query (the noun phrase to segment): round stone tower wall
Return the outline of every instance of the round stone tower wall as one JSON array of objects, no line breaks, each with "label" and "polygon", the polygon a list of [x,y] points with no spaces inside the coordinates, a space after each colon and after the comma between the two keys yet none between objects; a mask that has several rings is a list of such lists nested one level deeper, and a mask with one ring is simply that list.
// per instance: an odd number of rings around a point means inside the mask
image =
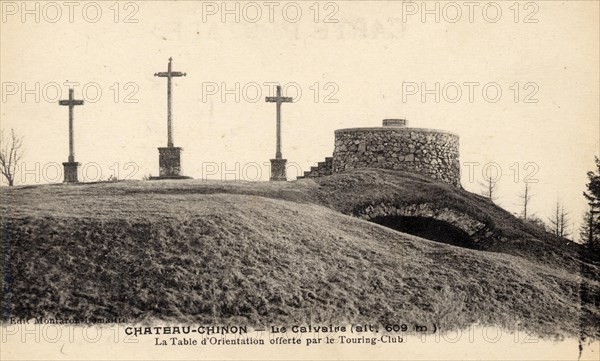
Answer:
[{"label": "round stone tower wall", "polygon": [[406,128],[406,121],[402,119],[385,119],[381,128],[354,128],[335,130],[335,147],[333,157],[333,173],[360,168],[378,168],[410,172],[422,175],[438,181],[460,187],[459,138],[456,134],[432,129]]}]

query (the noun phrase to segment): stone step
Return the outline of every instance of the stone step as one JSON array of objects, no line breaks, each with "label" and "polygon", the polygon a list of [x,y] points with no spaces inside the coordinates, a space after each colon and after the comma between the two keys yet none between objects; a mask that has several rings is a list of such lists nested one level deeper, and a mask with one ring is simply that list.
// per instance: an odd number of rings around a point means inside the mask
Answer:
[{"label": "stone step", "polygon": [[333,157],[326,157],[324,162],[318,162],[316,166],[311,166],[310,170],[304,172],[303,178],[309,178],[320,177],[334,174],[333,173]]},{"label": "stone step", "polygon": [[313,177],[318,177],[319,175],[318,167],[314,166],[312,166],[310,172],[310,176]]},{"label": "stone step", "polygon": [[319,165],[323,164],[323,169],[324,175],[332,175],[333,173],[333,157],[326,157],[324,162],[320,162]]}]

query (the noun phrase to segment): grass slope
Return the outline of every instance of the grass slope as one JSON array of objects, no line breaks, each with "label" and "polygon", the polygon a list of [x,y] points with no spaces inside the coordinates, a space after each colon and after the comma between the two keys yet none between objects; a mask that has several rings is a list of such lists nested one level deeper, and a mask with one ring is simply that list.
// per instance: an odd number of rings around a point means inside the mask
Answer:
[{"label": "grass slope", "polygon": [[[599,335],[600,312],[589,296],[600,294],[596,263],[576,257],[577,245],[565,245],[524,224],[477,196],[417,177],[393,172],[365,170],[320,179],[283,183],[264,183],[187,181],[127,182],[96,184],[23,187],[2,191],[3,256],[3,317],[126,317],[131,320],[154,319],[194,322],[260,324],[375,322],[436,323],[440,328],[451,329],[477,323],[524,328],[539,335]],[[384,200],[404,205],[419,201],[442,202],[491,223],[503,241],[490,244],[490,252],[476,251],[428,241],[349,216],[358,208]],[[574,271],[584,266],[594,272],[584,274]]]}]

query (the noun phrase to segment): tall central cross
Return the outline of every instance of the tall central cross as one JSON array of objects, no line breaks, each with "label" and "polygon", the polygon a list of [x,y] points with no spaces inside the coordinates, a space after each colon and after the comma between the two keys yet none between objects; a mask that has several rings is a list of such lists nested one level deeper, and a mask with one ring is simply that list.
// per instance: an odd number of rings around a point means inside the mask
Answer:
[{"label": "tall central cross", "polygon": [[293,99],[290,97],[282,97],[281,92],[281,86],[276,86],[276,97],[266,97],[265,100],[267,102],[276,102],[276,119],[277,123],[276,128],[276,159],[282,159],[281,146],[281,104],[285,102],[293,102]]},{"label": "tall central cross", "polygon": [[168,82],[167,83],[167,93],[168,101],[167,105],[168,117],[167,121],[168,125],[168,140],[167,147],[173,147],[172,122],[172,78],[186,76],[186,73],[172,71],[172,59],[170,56],[168,66],[168,72],[163,72],[155,73],[154,76],[161,77],[166,77]]},{"label": "tall central cross", "polygon": [[69,100],[59,100],[59,105],[64,106],[69,106],[69,154],[68,161],[72,163],[75,159],[74,146],[74,106],[81,105],[85,104],[83,100],[78,100],[74,99],[74,89],[70,87],[69,92]]}]

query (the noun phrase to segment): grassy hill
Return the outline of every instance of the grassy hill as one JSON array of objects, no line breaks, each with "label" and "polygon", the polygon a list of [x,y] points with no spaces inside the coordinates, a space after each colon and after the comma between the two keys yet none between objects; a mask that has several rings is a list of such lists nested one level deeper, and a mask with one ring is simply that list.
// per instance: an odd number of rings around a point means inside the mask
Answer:
[{"label": "grassy hill", "polygon": [[[225,182],[193,180],[177,181],[133,181],[93,184],[25,186],[2,190],[2,289],[3,317],[125,317],[131,320],[171,320],[184,322],[262,324],[379,322],[434,323],[444,329],[452,329],[476,323],[526,329],[538,335],[586,335],[600,337],[600,311],[597,304],[600,293],[599,263],[585,257],[577,244],[557,239],[517,219],[481,197],[410,174],[376,170],[360,170],[318,179],[278,183]],[[366,208],[382,205],[392,209],[430,203],[443,213],[451,211],[485,227],[474,250],[427,240],[361,219]]]}]

